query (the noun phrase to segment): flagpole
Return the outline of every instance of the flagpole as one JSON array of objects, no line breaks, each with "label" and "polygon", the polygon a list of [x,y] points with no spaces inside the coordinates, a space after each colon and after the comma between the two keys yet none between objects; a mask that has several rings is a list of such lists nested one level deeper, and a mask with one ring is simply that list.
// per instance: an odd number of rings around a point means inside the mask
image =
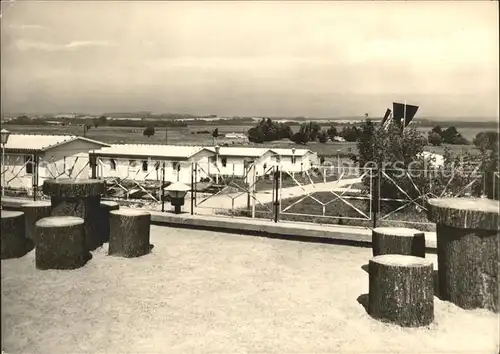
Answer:
[{"label": "flagpole", "polygon": [[404,108],[403,123],[403,132],[404,134],[406,123],[406,107],[407,101],[405,100],[404,104]]}]

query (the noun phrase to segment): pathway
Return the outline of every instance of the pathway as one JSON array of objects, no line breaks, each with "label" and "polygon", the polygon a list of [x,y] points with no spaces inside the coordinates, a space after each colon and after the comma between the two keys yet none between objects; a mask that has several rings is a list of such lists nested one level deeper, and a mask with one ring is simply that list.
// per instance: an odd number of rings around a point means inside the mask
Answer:
[{"label": "pathway", "polygon": [[[222,192],[216,195],[209,197],[205,200],[199,197],[196,209],[196,214],[205,215],[213,215],[216,210],[233,210],[247,207],[247,193],[243,190],[239,192],[226,193]],[[327,192],[331,191],[339,193],[344,192],[348,190],[354,192],[359,192],[359,189],[351,189],[347,187],[353,184],[361,182],[361,177],[356,178],[346,179],[337,181],[282,188],[281,191],[281,200],[302,196],[319,192]],[[273,194],[272,189],[255,193],[255,205],[273,203]]]}]

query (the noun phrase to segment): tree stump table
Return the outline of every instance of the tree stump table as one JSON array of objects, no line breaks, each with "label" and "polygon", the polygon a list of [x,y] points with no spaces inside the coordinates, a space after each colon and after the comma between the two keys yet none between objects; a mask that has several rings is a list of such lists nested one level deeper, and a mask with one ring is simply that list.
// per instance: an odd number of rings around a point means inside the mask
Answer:
[{"label": "tree stump table", "polygon": [[19,258],[27,254],[33,247],[32,243],[26,238],[26,229],[24,213],[19,211],[11,211],[1,210],[1,259]]},{"label": "tree stump table", "polygon": [[84,222],[83,218],[71,216],[52,216],[40,220],[36,222],[37,232],[37,243],[35,251],[35,255],[36,267],[43,270],[48,269],[75,269],[84,266],[91,257],[85,245]]},{"label": "tree stump table", "polygon": [[102,242],[108,242],[109,240],[110,225],[109,222],[110,215],[110,211],[115,210],[119,210],[119,205],[117,202],[111,201],[102,201],[100,202],[101,214],[101,230]]},{"label": "tree stump table", "polygon": [[421,231],[409,228],[385,227],[372,229],[372,248],[373,256],[377,256],[387,254],[396,254],[416,256],[425,258],[426,245],[425,244],[425,234]]},{"label": "tree stump table", "polygon": [[26,237],[36,243],[36,222],[41,219],[50,216],[51,212],[51,203],[47,201],[36,201],[28,203],[22,205],[21,208],[25,215],[26,233]]},{"label": "tree stump table", "polygon": [[150,229],[151,215],[147,212],[136,210],[124,209],[110,211],[110,230],[108,254],[126,257],[138,257],[149,253],[150,249]]},{"label": "tree stump table", "polygon": [[395,255],[391,254],[374,257],[369,262],[369,298],[368,311],[371,316],[380,320],[390,322],[406,327],[424,326],[433,322],[434,318],[433,264],[424,258],[404,255]]},{"label": "tree stump table", "polygon": [[100,229],[99,225],[100,219],[100,200],[101,196],[104,192],[104,182],[99,180],[85,179],[79,180],[62,179],[58,180],[48,180],[44,182],[43,188],[43,192],[51,197],[51,216],[76,216],[84,219],[85,239],[85,244],[88,250],[93,250],[102,245],[102,238],[100,235]]},{"label": "tree stump table", "polygon": [[498,293],[499,244],[500,240],[499,223],[499,202],[494,200],[482,198],[438,198],[429,200],[427,204],[427,213],[428,219],[436,223],[439,289],[441,298],[452,302],[458,306],[466,309],[483,308],[498,312]]}]

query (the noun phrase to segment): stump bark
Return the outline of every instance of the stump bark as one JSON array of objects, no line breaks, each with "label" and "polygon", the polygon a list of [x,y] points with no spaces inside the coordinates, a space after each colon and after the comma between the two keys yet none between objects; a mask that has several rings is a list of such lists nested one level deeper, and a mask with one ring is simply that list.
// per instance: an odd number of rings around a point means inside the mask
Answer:
[{"label": "stump bark", "polygon": [[36,243],[36,222],[41,219],[50,216],[51,210],[51,203],[47,201],[36,201],[21,205],[21,210],[25,213],[26,234],[26,238],[30,239]]},{"label": "stump bark", "polygon": [[43,270],[48,269],[75,269],[84,266],[91,257],[85,246],[84,231],[84,219],[72,216],[52,216],[40,220],[36,222],[37,232],[37,243],[35,251],[36,267]]},{"label": "stump bark", "polygon": [[388,254],[396,254],[416,256],[425,258],[426,249],[425,240],[425,234],[421,231],[409,228],[385,227],[377,228],[372,230],[372,248],[373,256]]},{"label": "stump bark", "polygon": [[150,213],[142,211],[125,209],[126,210],[118,210],[110,211],[110,230],[108,254],[126,257],[138,257],[149,253],[150,249],[150,224],[151,218]]},{"label": "stump bark", "polygon": [[429,220],[436,222],[437,235],[438,279],[441,298],[452,302],[458,306],[465,309],[483,308],[498,312],[499,283],[498,274],[500,264],[499,257],[499,251],[500,233],[498,229],[499,215],[499,202],[494,200],[479,198],[445,198],[441,199],[429,199],[427,207]]},{"label": "stump bark", "polygon": [[27,254],[33,247],[32,243],[26,238],[25,217],[23,212],[17,211],[11,211],[1,210],[1,259],[19,258]]},{"label": "stump bark", "polygon": [[76,216],[84,219],[85,239],[85,243],[88,250],[93,250],[102,245],[102,238],[99,225],[100,219],[100,198],[104,191],[104,182],[99,180],[85,179],[80,180],[63,179],[59,180],[48,180],[44,182],[43,189],[44,193],[51,196],[51,216]]},{"label": "stump bark", "polygon": [[434,318],[433,268],[432,263],[424,258],[404,255],[382,255],[372,258],[369,262],[369,298],[368,311],[371,316],[380,320],[390,322],[406,327],[426,326],[433,322]]},{"label": "stump bark", "polygon": [[109,240],[110,225],[109,221],[110,215],[109,216],[110,211],[115,210],[119,210],[119,204],[115,202],[111,201],[101,201],[100,203],[101,221],[101,232],[102,242],[108,242]]}]

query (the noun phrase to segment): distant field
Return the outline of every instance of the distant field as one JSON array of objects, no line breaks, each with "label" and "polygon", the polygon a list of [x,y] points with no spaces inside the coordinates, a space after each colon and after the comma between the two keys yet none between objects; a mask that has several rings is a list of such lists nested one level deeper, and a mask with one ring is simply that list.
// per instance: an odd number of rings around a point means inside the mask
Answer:
[{"label": "distant field", "polygon": [[[155,135],[149,138],[143,135],[143,127],[106,127],[91,128],[87,133],[87,137],[96,140],[116,144],[120,143],[135,144],[163,144],[202,145],[213,145],[213,140],[211,134],[195,134],[196,132],[209,131],[218,128],[220,134],[231,133],[242,133],[247,131],[252,126],[232,125],[199,126],[194,125],[184,128],[167,128],[167,134],[165,134],[165,128],[155,128]],[[48,134],[62,134],[83,135],[83,127],[77,126],[57,127],[59,126],[23,126],[9,125],[8,129],[13,132]],[[314,151],[323,156],[335,156],[346,157],[350,152],[354,152],[356,148],[356,144],[347,142],[343,143],[335,142],[323,144],[315,142],[306,145],[306,147]],[[281,141],[264,144],[249,144],[252,145],[262,147],[303,148],[304,146],[295,144],[287,139]],[[479,151],[472,145],[450,145],[449,147],[456,153],[467,151],[474,153]],[[465,137],[470,140],[479,132],[484,129],[463,129],[460,130]],[[219,143],[226,142],[231,145],[242,145],[243,141],[236,139],[229,139],[219,138]],[[437,147],[428,146],[427,150],[442,154],[445,146]],[[427,132],[428,128],[420,128],[423,132]],[[293,128],[296,130],[298,126]]]}]

